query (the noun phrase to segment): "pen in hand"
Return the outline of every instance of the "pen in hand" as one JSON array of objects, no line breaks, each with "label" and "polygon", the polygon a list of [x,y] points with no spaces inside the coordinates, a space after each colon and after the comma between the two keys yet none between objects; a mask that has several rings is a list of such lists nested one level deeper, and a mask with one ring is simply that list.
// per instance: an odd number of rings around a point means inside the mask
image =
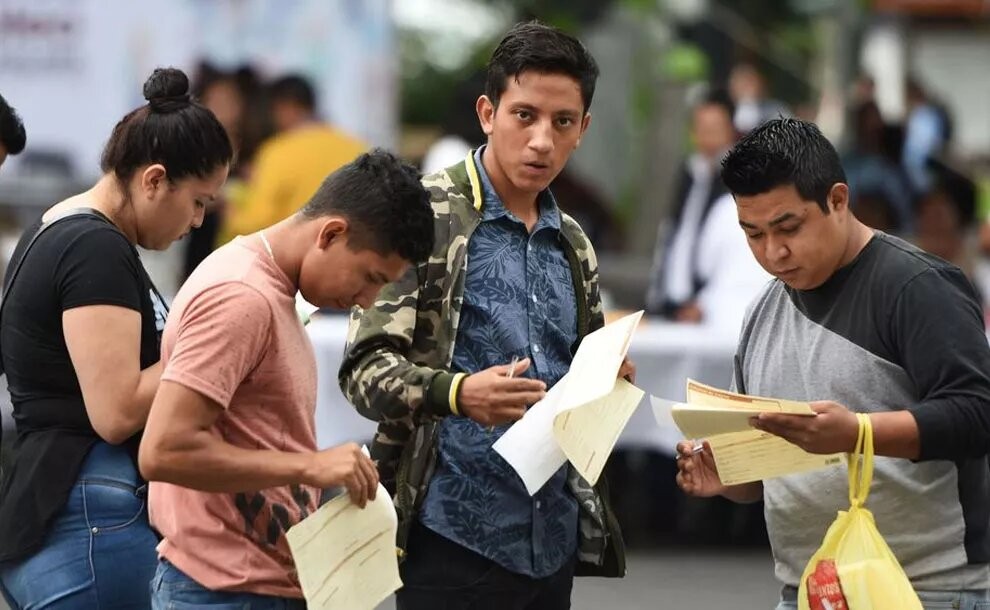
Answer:
[{"label": "pen in hand", "polygon": [[692,456],[700,454],[704,451],[704,445],[703,441],[695,441],[688,453],[680,453],[677,455],[677,459],[685,459]]},{"label": "pen in hand", "polygon": [[[508,373],[506,375],[506,379],[511,379],[514,377],[515,369],[519,361],[519,357],[515,354],[510,361]],[[494,432],[494,425],[488,427],[489,432]]]},{"label": "pen in hand", "polygon": [[519,361],[519,356],[513,356],[510,363],[509,368],[507,375],[508,380],[514,377],[515,368]]}]

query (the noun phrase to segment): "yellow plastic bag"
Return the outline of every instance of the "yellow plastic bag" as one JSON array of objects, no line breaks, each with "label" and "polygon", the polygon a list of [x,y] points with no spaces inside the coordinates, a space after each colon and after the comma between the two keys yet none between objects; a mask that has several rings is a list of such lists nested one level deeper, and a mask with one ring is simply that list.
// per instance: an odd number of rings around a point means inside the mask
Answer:
[{"label": "yellow plastic bag", "polygon": [[923,610],[921,603],[898,561],[876,528],[873,514],[864,507],[872,483],[874,454],[872,429],[869,416],[857,413],[860,427],[855,453],[850,456],[849,470],[850,506],[849,511],[839,511],[838,516],[826,532],[822,545],[812,557],[801,578],[798,600],[800,610]]}]

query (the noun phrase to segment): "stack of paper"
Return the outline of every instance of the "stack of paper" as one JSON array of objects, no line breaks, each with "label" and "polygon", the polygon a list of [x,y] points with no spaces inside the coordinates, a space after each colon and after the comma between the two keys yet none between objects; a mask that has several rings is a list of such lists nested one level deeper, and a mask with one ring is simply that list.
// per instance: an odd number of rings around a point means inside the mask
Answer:
[{"label": "stack of paper", "polygon": [[569,460],[586,481],[596,483],[617,439],[645,393],[625,380],[616,378],[625,357],[635,329],[644,312],[639,311],[607,325],[583,339],[566,376],[550,389],[545,398],[531,407],[523,418],[512,425],[493,447],[513,468],[521,478],[530,494],[534,494]]},{"label": "stack of paper", "polygon": [[774,412],[813,417],[815,413],[808,403],[738,394],[711,387],[689,379],[687,383],[686,403],[673,403],[653,398],[654,413],[661,424],[672,418],[685,437],[691,439],[706,439],[710,444],[721,482],[725,485],[734,485],[816,469],[842,463],[843,454],[820,455],[808,453],[778,436],[753,429],[748,420],[762,412]]}]

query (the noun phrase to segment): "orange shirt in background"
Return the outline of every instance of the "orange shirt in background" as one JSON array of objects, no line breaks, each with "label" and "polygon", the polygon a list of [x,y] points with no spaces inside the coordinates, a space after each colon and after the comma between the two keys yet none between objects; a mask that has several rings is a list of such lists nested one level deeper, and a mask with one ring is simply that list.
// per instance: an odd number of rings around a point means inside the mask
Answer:
[{"label": "orange shirt in background", "polygon": [[325,124],[313,123],[272,136],[259,149],[252,163],[250,178],[243,192],[228,201],[220,243],[225,243],[237,235],[247,235],[274,224],[298,211],[311,197],[329,174],[367,150],[367,144]]}]

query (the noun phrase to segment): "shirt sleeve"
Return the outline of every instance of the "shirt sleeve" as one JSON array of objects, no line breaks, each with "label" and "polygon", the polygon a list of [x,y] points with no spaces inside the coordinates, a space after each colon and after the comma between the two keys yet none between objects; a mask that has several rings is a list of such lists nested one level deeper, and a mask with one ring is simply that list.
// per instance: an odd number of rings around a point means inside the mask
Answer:
[{"label": "shirt sleeve", "polygon": [[132,246],[114,228],[102,226],[85,230],[71,238],[56,263],[54,273],[54,284],[60,299],[62,311],[90,305],[115,305],[138,311],[142,310],[142,283],[138,260]]},{"label": "shirt sleeve", "polygon": [[226,409],[239,386],[261,361],[270,344],[273,315],[268,301],[258,290],[240,282],[229,282],[213,286],[193,297],[179,314],[169,318],[165,332],[166,340],[163,350],[164,371],[161,380],[178,383],[211,399]]},{"label": "shirt sleeve", "polygon": [[895,348],[908,375],[915,385],[918,402],[907,407],[916,419],[920,434],[921,460],[944,459],[955,460],[985,456],[990,446],[990,353],[982,315],[972,284],[958,268],[946,267],[926,270],[909,281],[896,300],[890,317]]}]

